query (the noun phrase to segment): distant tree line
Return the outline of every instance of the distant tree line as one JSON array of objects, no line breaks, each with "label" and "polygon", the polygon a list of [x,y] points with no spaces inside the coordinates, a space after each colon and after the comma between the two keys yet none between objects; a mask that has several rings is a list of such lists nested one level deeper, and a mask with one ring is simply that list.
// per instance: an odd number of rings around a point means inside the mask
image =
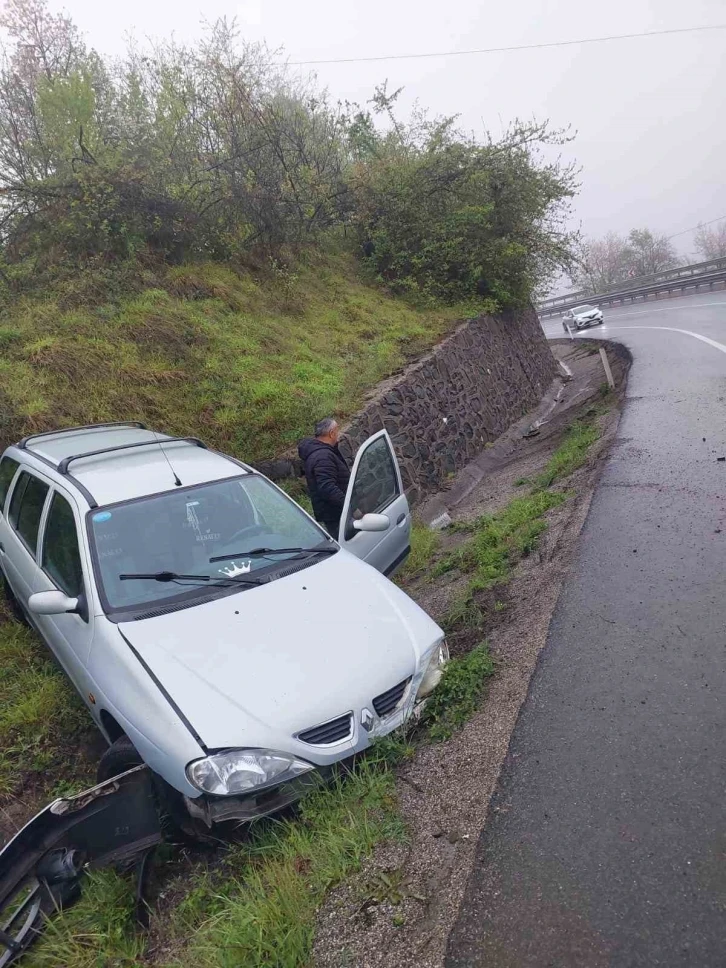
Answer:
[{"label": "distant tree line", "polygon": [[[601,293],[630,280],[654,274],[687,263],[693,259],[680,256],[668,236],[655,234],[647,229],[634,229],[626,236],[611,232],[599,239],[585,239],[580,242],[577,256],[570,277],[574,286],[590,294]],[[726,219],[711,226],[700,225],[695,232],[694,241],[697,257],[704,261],[726,257]]]},{"label": "distant tree line", "polygon": [[699,225],[694,236],[694,245],[699,256],[704,261],[726,257],[726,218],[711,226]]},{"label": "distant tree line", "polygon": [[570,201],[577,188],[574,168],[544,159],[540,147],[565,142],[566,134],[539,123],[515,123],[501,136],[476,138],[459,130],[454,117],[432,118],[418,108],[405,122],[397,112],[397,94],[381,86],[366,106],[334,102],[310,80],[291,74],[264,46],[241,42],[234,25],[221,19],[192,47],[169,40],[144,48],[131,44],[121,61],[108,61],[89,48],[75,24],[64,14],[52,14],[44,0],[9,0],[0,19],[8,39],[0,64],[0,242],[4,281],[20,278],[18,266],[41,268],[91,259],[117,260],[149,255],[175,262],[191,259],[233,260],[253,251],[271,259],[336,233],[353,238],[377,276],[395,289],[441,299],[488,297],[501,306],[523,302],[555,272],[571,269],[576,235],[567,228]]},{"label": "distant tree line", "polygon": [[575,286],[591,294],[601,293],[629,280],[657,273],[678,265],[681,261],[671,241],[665,235],[657,235],[646,229],[633,229],[626,237],[612,232],[599,239],[586,239],[581,243],[578,260],[570,276]]}]

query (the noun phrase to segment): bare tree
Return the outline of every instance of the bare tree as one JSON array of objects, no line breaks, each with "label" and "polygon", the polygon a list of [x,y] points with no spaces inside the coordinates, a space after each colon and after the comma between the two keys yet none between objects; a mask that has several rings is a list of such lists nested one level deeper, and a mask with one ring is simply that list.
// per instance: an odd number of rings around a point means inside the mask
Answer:
[{"label": "bare tree", "polygon": [[591,294],[603,292],[625,279],[628,273],[628,245],[626,239],[614,232],[610,232],[601,239],[587,240],[582,244],[578,265],[572,275],[573,283]]},{"label": "bare tree", "polygon": [[628,236],[627,245],[627,254],[628,276],[633,277],[647,276],[658,273],[673,267],[680,261],[677,252],[666,235],[654,235],[649,229],[632,229]]},{"label": "bare tree", "polygon": [[626,238],[612,231],[601,239],[586,240],[581,246],[577,268],[570,274],[573,283],[591,294],[608,291],[628,280],[661,272],[678,264],[680,260],[674,247],[665,235],[654,235],[649,229],[632,229]]},{"label": "bare tree", "polygon": [[694,238],[694,244],[697,251],[704,260],[716,259],[726,257],[726,219],[713,226],[699,225]]}]

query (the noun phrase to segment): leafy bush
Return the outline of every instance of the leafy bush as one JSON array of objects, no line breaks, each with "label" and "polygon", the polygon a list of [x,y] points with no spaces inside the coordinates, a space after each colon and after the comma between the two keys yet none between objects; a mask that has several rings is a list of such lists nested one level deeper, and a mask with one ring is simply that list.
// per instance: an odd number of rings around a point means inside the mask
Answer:
[{"label": "leafy bush", "polygon": [[557,144],[565,140],[563,132],[550,132],[546,125],[516,123],[496,145],[488,138],[483,144],[455,129],[455,118],[431,119],[419,112],[407,126],[397,121],[392,111],[395,98],[379,88],[376,103],[379,110],[388,113],[393,133],[378,140],[365,165],[358,165],[353,174],[354,217],[371,264],[380,277],[404,293],[414,291],[438,299],[487,299],[491,308],[520,305],[529,300],[533,287],[562,263],[574,238],[562,229],[562,220],[575,189],[573,170],[554,164],[542,164],[535,150],[538,144]]},{"label": "leafy bush", "polygon": [[[282,254],[354,226],[374,272],[400,292],[451,301],[476,299],[479,309],[522,304],[535,286],[556,269],[568,267],[575,237],[564,229],[568,201],[575,189],[573,170],[540,160],[536,145],[560,143],[563,136],[541,124],[515,125],[498,143],[457,132],[453,118],[430,120],[419,111],[406,123],[394,115],[395,98],[380,88],[373,99],[374,115],[353,105],[335,105],[313,82],[290,75],[262,45],[240,43],[234,24],[218,20],[196,46],[182,46],[172,40],[142,51],[132,46],[119,64],[108,64],[88,46],[68,16],[51,14],[45,0],[8,0],[0,20],[10,40],[0,71],[0,238],[5,244],[6,264],[31,259],[34,267],[90,258],[133,259],[149,251],[177,264],[191,258],[214,259],[262,258],[278,274],[284,309],[298,304],[296,277]],[[375,124],[375,113],[389,117],[385,131]],[[2,280],[11,287],[18,277],[3,269]]]}]

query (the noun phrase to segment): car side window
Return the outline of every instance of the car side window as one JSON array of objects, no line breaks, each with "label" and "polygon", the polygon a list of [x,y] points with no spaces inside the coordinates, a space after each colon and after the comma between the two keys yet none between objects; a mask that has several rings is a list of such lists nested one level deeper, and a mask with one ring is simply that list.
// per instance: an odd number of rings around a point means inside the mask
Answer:
[{"label": "car side window", "polygon": [[17,482],[11,499],[8,517],[11,526],[15,529],[26,545],[29,551],[35,556],[40,522],[45,501],[49,490],[49,486],[37,478],[23,471]]},{"label": "car side window", "polygon": [[78,598],[83,590],[83,578],[76,523],[72,508],[69,503],[60,493],[56,492],[53,497],[44,532],[41,566],[58,588],[71,598]]},{"label": "car side window", "polygon": [[359,511],[363,514],[381,512],[401,494],[394,462],[386,437],[380,437],[368,446],[361,457],[353,486],[350,508],[352,513]]},{"label": "car side window", "polygon": [[5,503],[10,487],[12,481],[19,466],[18,462],[8,457],[3,457],[0,461],[0,515],[2,514]]}]

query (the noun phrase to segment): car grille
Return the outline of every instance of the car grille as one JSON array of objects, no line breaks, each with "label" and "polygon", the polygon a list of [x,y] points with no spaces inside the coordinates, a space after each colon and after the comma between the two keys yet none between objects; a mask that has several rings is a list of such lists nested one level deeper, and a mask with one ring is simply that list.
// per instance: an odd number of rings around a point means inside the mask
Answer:
[{"label": "car grille", "polygon": [[299,739],[306,743],[313,745],[326,745],[338,742],[348,737],[352,730],[352,713],[347,713],[340,717],[304,731],[298,734]]},{"label": "car grille", "polygon": [[391,713],[399,704],[410,681],[409,677],[373,699],[373,705],[375,710],[379,717],[383,717]]}]

